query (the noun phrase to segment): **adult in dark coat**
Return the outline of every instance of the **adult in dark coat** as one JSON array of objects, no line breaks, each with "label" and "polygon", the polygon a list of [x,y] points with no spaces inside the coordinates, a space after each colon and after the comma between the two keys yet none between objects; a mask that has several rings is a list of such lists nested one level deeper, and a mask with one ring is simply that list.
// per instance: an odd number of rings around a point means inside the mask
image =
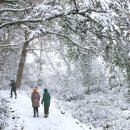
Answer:
[{"label": "adult in dark coat", "polygon": [[16,89],[16,84],[15,80],[11,80],[10,86],[11,88],[11,99],[14,91],[15,96],[15,100],[17,98]]},{"label": "adult in dark coat", "polygon": [[43,97],[41,101],[41,104],[45,103],[44,104],[44,117],[47,118],[49,113],[50,101],[50,94],[49,94],[47,89],[44,89]]},{"label": "adult in dark coat", "polygon": [[40,95],[37,89],[38,88],[34,88],[32,93],[31,96],[32,105],[33,109],[34,115],[33,117],[37,117],[35,116],[39,117],[38,107],[40,106],[39,103],[40,99]]}]

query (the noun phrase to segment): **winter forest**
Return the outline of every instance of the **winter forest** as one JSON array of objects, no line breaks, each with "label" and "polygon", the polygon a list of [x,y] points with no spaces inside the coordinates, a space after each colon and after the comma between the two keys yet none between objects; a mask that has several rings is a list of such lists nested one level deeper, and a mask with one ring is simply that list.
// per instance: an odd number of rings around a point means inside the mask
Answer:
[{"label": "winter forest", "polygon": [[[130,0],[0,0],[0,130],[130,130]],[[33,119],[33,112],[31,104],[31,93],[34,86],[37,86],[42,99],[43,89],[47,88],[51,96],[50,116],[44,120],[43,112],[38,119]],[[17,99],[10,98],[10,80],[15,80],[17,89]],[[63,118],[66,118],[68,112],[74,121],[70,121],[64,123],[64,128],[58,126],[63,123]],[[30,113],[30,118],[26,115],[20,114],[25,110]],[[44,111],[42,104],[39,111]],[[34,127],[35,121],[39,127]],[[77,125],[77,127],[72,127],[73,122],[74,122],[74,126]],[[19,104],[24,102],[24,105]]]}]

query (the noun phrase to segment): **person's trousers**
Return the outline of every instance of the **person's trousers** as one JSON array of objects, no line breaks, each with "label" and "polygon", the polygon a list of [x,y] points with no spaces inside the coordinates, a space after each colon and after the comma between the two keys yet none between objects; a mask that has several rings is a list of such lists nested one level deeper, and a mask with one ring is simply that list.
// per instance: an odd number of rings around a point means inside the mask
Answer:
[{"label": "person's trousers", "polygon": [[44,115],[47,116],[49,115],[49,107],[44,107]]},{"label": "person's trousers", "polygon": [[11,90],[11,99],[14,91],[15,97],[16,99],[17,97],[16,90],[12,89]]},{"label": "person's trousers", "polygon": [[39,116],[38,107],[33,107],[34,115],[35,117],[36,115]]}]

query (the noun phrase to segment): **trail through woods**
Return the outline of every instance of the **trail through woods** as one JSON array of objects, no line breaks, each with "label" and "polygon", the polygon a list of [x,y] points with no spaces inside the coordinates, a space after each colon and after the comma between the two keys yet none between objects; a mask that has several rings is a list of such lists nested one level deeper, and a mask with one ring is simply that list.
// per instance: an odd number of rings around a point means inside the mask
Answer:
[{"label": "trail through woods", "polygon": [[11,98],[10,97],[10,92],[8,91],[3,91],[1,94],[1,96],[5,98],[8,102],[9,110],[10,115],[7,121],[7,127],[3,130],[91,130],[89,129],[93,130],[95,129],[90,126],[86,126],[85,124],[81,124],[80,122],[75,119],[72,118],[70,114],[66,112],[63,114],[60,109],[57,108],[57,100],[52,97],[51,102],[49,118],[44,118],[44,109],[42,105],[40,105],[39,110],[39,117],[35,118],[33,116],[33,109],[32,109],[30,96],[23,92],[24,91],[18,92],[18,96],[17,99]]}]

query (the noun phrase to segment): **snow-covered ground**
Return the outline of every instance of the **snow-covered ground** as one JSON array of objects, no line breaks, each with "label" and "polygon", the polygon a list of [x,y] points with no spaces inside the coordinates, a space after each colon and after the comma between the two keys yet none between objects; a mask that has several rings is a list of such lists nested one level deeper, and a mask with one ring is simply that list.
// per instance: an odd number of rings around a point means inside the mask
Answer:
[{"label": "snow-covered ground", "polygon": [[[42,105],[40,106],[39,111],[39,117],[35,118],[33,116],[33,109],[32,109],[30,96],[25,93],[24,91],[18,92],[18,96],[17,99],[12,98],[8,98],[10,97],[10,92],[8,91],[1,91],[1,97],[5,98],[8,102],[9,110],[10,115],[7,121],[7,127],[3,130],[91,130],[89,129],[93,130],[95,129],[91,127],[93,126],[86,126],[85,124],[81,124],[78,120],[72,118],[70,113],[69,115],[66,111],[64,115],[59,108],[58,110],[57,104],[57,100],[52,97],[51,102],[49,118],[44,118],[44,109]],[[96,127],[96,130],[100,130],[102,129],[97,129]]]}]

